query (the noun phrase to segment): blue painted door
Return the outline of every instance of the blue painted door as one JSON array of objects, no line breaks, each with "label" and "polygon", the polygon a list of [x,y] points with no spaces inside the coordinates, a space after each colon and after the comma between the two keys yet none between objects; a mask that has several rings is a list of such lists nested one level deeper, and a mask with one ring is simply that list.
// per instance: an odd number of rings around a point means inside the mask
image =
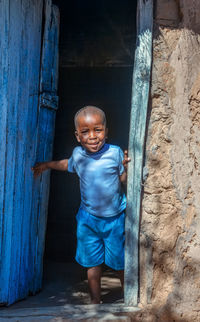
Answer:
[{"label": "blue painted door", "polygon": [[[40,88],[39,103],[38,131],[37,138],[36,162],[52,159],[54,132],[56,111],[58,106],[57,87],[58,79],[58,45],[59,23],[59,12],[57,7],[51,5],[51,0],[46,0],[45,17],[45,23],[42,52],[41,63]],[[37,215],[37,220],[34,220],[34,225],[31,227],[33,235],[35,239],[34,243],[32,244],[34,257],[34,270],[33,274],[34,278],[32,288],[32,292],[34,292],[41,288],[43,264],[43,258],[45,239],[46,224],[48,205],[50,173],[45,171],[42,176],[34,180],[33,191],[33,202],[32,207],[33,217]]]},{"label": "blue painted door", "polygon": [[1,104],[0,113],[0,303],[8,305],[25,297],[30,293],[34,293],[41,288],[42,272],[42,263],[48,200],[49,178],[48,173],[35,180],[30,169],[35,162],[51,158],[52,146],[54,131],[54,122],[58,99],[56,95],[57,87],[58,43],[58,35],[59,15],[56,7],[52,6],[51,0],[1,0],[0,5],[0,71],[0,100]]}]

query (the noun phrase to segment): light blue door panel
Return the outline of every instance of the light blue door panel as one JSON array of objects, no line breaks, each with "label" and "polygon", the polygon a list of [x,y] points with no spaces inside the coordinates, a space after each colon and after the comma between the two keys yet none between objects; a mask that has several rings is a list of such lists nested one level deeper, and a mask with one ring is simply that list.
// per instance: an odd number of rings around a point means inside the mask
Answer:
[{"label": "light blue door panel", "polygon": [[[53,145],[55,121],[56,111],[58,107],[57,87],[58,73],[58,46],[59,24],[59,13],[57,7],[51,5],[51,1],[47,0],[45,10],[45,23],[42,54],[41,65],[40,86],[39,109],[39,121],[37,143],[36,161],[52,160]],[[49,190],[50,172],[44,172],[41,177],[35,180],[33,189],[34,193],[35,206],[33,208],[37,215],[37,219],[35,228],[37,233],[35,234],[37,237],[35,247],[35,270],[33,286],[33,292],[41,288],[42,278],[43,258],[45,239],[46,225],[48,206]]]},{"label": "light blue door panel", "polygon": [[[55,12],[50,1],[46,2],[42,0],[1,0],[0,5],[0,52],[0,100],[1,104],[0,113],[0,303],[10,304],[26,296],[31,292],[37,291],[40,283],[34,283],[37,279],[36,273],[38,269],[42,275],[41,265],[37,266],[37,256],[38,239],[44,244],[44,239],[38,238],[38,216],[40,209],[35,207],[34,193],[35,189],[35,183],[30,169],[35,162],[38,149],[38,136],[42,120],[40,111],[41,65],[41,54],[45,62],[44,44],[42,32],[43,18],[43,12],[48,7],[50,12]],[[48,121],[50,130],[45,132],[51,139],[44,138],[46,150],[52,149],[52,134],[54,127],[54,120]],[[55,36],[54,52],[50,51],[48,55],[52,55],[51,59],[55,64],[51,71],[52,75],[57,74],[57,58],[56,53],[58,40]],[[54,84],[53,96],[56,96],[56,85]],[[58,22],[54,34],[58,36]],[[48,185],[46,185],[44,195],[47,196]],[[42,226],[39,230],[45,231],[45,222]],[[40,257],[44,248],[41,244]],[[41,195],[41,200],[48,200]]]}]

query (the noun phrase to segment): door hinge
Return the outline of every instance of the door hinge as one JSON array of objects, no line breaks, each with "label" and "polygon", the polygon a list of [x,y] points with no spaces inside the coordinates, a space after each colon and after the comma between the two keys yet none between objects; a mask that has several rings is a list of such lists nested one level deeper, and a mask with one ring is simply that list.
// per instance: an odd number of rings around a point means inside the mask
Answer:
[{"label": "door hinge", "polygon": [[46,108],[51,109],[56,111],[58,108],[58,100],[59,100],[58,96],[50,94],[51,93],[43,93],[41,94],[40,95],[40,107],[42,108]]}]

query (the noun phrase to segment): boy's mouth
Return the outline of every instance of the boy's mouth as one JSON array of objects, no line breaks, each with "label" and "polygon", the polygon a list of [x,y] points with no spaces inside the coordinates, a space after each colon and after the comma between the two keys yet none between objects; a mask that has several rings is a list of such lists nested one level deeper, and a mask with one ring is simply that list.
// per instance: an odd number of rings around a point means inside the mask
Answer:
[{"label": "boy's mouth", "polygon": [[92,143],[88,144],[88,149],[91,150],[97,151],[100,147],[99,145],[101,144],[97,143],[93,143],[91,144]]},{"label": "boy's mouth", "polygon": [[94,143],[96,144],[89,144],[89,146],[94,147],[98,146],[98,143]]},{"label": "boy's mouth", "polygon": [[93,145],[89,145],[90,149],[95,149],[95,151],[98,147],[98,144],[91,144]]},{"label": "boy's mouth", "polygon": [[104,143],[105,142],[94,142],[96,143],[92,142],[94,143],[86,143],[88,144],[84,147],[89,151],[91,152],[95,152],[99,151]]}]

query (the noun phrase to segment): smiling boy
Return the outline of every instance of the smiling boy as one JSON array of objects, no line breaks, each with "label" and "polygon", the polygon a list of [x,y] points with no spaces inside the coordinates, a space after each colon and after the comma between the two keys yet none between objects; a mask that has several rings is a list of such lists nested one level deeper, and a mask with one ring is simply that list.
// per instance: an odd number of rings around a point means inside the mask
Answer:
[{"label": "smiling boy", "polygon": [[108,131],[106,127],[106,118],[104,112],[99,108],[92,106],[86,106],[77,112],[74,119],[75,125],[75,133],[77,140],[81,145],[75,148],[70,158],[65,160],[45,162],[36,164],[33,168],[35,177],[48,169],[53,169],[72,172],[76,172],[79,177],[80,182],[81,202],[80,208],[77,215],[77,242],[76,261],[81,265],[87,268],[88,281],[91,299],[91,303],[96,304],[100,303],[101,286],[101,264],[104,263],[118,272],[123,287],[124,253],[124,227],[126,200],[121,183],[125,183],[127,178],[127,164],[130,160],[125,150],[124,156],[122,150],[117,146],[105,143]]}]

